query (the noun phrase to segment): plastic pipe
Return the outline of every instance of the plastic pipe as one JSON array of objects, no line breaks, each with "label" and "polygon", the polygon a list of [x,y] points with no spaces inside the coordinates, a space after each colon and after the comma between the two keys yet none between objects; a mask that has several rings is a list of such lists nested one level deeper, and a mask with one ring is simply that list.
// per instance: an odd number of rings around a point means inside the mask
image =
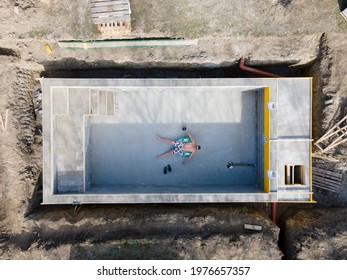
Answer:
[{"label": "plastic pipe", "polygon": [[251,72],[254,73],[261,75],[266,76],[277,78],[282,78],[283,76],[278,75],[268,72],[260,70],[244,65],[245,61],[244,58],[241,58],[239,61],[239,68],[245,71]]},{"label": "plastic pipe", "polygon": [[271,205],[271,214],[272,220],[276,225],[276,214],[277,206],[276,202],[272,202]]}]

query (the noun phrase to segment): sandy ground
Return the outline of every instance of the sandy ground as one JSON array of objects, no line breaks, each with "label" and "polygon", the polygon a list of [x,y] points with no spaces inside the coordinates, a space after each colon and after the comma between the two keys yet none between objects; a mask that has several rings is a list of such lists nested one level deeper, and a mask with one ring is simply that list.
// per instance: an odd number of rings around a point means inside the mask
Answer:
[{"label": "sandy ground", "polygon": [[[319,191],[315,193],[316,205],[302,206],[280,206],[278,226],[269,221],[269,205],[188,205],[47,207],[39,206],[42,141],[40,133],[40,103],[34,95],[40,84],[34,79],[42,75],[67,77],[82,75],[76,70],[126,68],[126,75],[141,75],[152,67],[177,67],[185,69],[208,69],[202,75],[219,75],[222,67],[225,75],[240,75],[226,69],[235,69],[240,56],[250,57],[248,63],[258,68],[267,65],[267,70],[280,71],[292,64],[290,70],[279,74],[314,76],[313,139],[317,139],[346,113],[347,101],[347,23],[339,14],[337,1],[293,0],[198,1],[188,0],[171,1],[131,0],[133,37],[150,37],[199,38],[198,46],[169,48],[93,50],[66,50],[58,48],[57,41],[64,39],[96,39],[101,38],[90,19],[88,0],[75,1],[59,0],[3,0],[0,5],[0,112],[4,117],[5,110],[9,109],[9,119],[7,131],[0,134],[0,259],[253,259],[279,259],[283,257],[293,259],[347,259],[346,246],[347,227],[345,208],[347,200],[347,186],[345,174],[339,195]],[[314,165],[341,172],[347,172],[347,145],[342,145],[326,154],[315,151]],[[264,226],[262,232],[247,232],[243,230],[243,223],[252,223]],[[52,47],[52,54],[48,54],[43,46],[47,43]],[[133,71],[135,64],[142,72]],[[165,246],[166,250],[156,250]]]}]

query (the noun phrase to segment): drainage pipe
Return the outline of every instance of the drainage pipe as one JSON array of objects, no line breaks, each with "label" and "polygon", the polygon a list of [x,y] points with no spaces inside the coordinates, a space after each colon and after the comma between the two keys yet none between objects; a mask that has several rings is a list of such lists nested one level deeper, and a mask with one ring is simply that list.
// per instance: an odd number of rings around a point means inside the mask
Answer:
[{"label": "drainage pipe", "polygon": [[[244,65],[245,61],[243,57],[239,60],[239,68],[243,70],[265,76],[267,76],[275,78],[282,78],[283,76],[260,70]],[[276,214],[277,206],[276,202],[272,202],[271,205],[271,216],[272,220],[276,225]]]},{"label": "drainage pipe", "polygon": [[276,202],[272,202],[271,205],[271,214],[272,220],[276,225],[276,214],[277,206]]},{"label": "drainage pipe", "polygon": [[239,68],[245,71],[251,72],[254,73],[261,75],[266,76],[277,78],[282,78],[283,76],[278,75],[268,72],[260,70],[244,65],[245,61],[244,58],[241,58],[239,61]]}]

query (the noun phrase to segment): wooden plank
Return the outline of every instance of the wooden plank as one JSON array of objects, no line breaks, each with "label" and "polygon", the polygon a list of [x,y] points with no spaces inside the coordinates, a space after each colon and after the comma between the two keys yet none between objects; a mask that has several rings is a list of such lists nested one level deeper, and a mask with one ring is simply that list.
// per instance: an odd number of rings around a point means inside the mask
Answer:
[{"label": "wooden plank", "polygon": [[130,14],[129,11],[128,7],[124,6],[108,6],[106,7],[96,7],[91,9],[92,13],[93,14],[103,12],[110,12],[123,11],[128,14]]},{"label": "wooden plank", "polygon": [[327,170],[321,169],[316,167],[312,167],[312,171],[315,172],[322,174],[326,174],[334,177],[341,178],[343,177],[343,174],[335,172],[334,172]]},{"label": "wooden plank", "polygon": [[339,191],[334,189],[328,188],[330,187],[322,186],[316,186],[318,185],[314,186],[319,189],[323,189],[331,192],[338,193],[339,193]]},{"label": "wooden plank", "polygon": [[[346,124],[344,124],[344,125],[342,123],[347,120],[347,115],[344,117],[336,124],[329,130],[319,139],[316,141],[316,145],[317,144],[323,141],[328,141],[329,138],[333,136],[336,132],[335,129],[337,128],[339,131],[340,127],[338,127],[342,124],[343,126],[346,126]],[[331,144],[330,144],[325,148],[324,148],[323,152],[327,151],[328,150],[333,147],[330,147]],[[318,144],[317,146],[319,147]]]},{"label": "wooden plank", "polygon": [[262,230],[262,226],[257,225],[245,224],[244,225],[244,229],[257,231],[261,231]]},{"label": "wooden plank", "polygon": [[107,18],[97,18],[93,19],[94,24],[100,24],[116,22],[127,21],[131,20],[130,19],[129,17],[111,17]]},{"label": "wooden plank", "polygon": [[338,126],[334,127],[332,131],[330,133],[326,133],[321,139],[322,140],[326,140],[331,137],[335,135],[336,137],[343,136],[345,133],[345,131],[347,127],[347,125],[342,126],[344,127],[340,127]]},{"label": "wooden plank", "polygon": [[340,193],[338,191],[334,190],[331,189],[326,187],[320,186],[319,187],[315,186],[319,189],[323,189],[334,193]]},{"label": "wooden plank", "polygon": [[130,19],[130,14],[128,13],[126,13],[122,11],[120,12],[113,12],[101,13],[93,14],[92,17],[95,18],[102,18],[115,17],[119,16],[120,17],[128,16]]},{"label": "wooden plank", "polygon": [[125,9],[129,11],[130,11],[130,9],[128,5],[126,4],[122,4],[120,5],[106,5],[100,6],[102,5],[92,6],[91,8],[92,12],[96,9],[102,9],[108,11],[112,9]]},{"label": "wooden plank", "polygon": [[8,131],[7,130],[8,120],[8,109],[6,109],[5,112],[5,119],[3,120],[1,113],[0,116],[0,121],[3,133],[4,132]]},{"label": "wooden plank", "polygon": [[315,186],[316,185],[323,187],[325,187],[336,190],[337,192],[340,188],[340,186],[335,186],[337,185],[333,186],[329,185],[324,183],[325,182],[317,181],[313,181],[313,183],[311,183]]},{"label": "wooden plank", "polygon": [[327,183],[336,184],[340,184],[341,182],[341,180],[338,181],[329,179],[330,178],[318,177],[313,175],[312,177],[315,179],[323,181]]},{"label": "wooden plank", "polygon": [[343,19],[347,20],[347,9],[345,9],[345,10],[341,12],[341,15],[345,18]]},{"label": "wooden plank", "polygon": [[334,192],[338,193],[339,191],[340,193],[340,188],[337,188],[333,187],[323,184],[322,184],[317,183],[313,184],[313,187],[321,188]]},{"label": "wooden plank", "polygon": [[312,174],[313,177],[322,178],[323,178],[336,182],[341,182],[341,178],[333,177],[328,175],[324,175],[314,172]]},{"label": "wooden plank", "polygon": [[319,184],[315,183],[314,185],[313,183],[313,186],[320,189],[324,189],[335,193],[339,193],[339,189],[329,187],[329,186],[323,184]]},{"label": "wooden plank", "polygon": [[122,6],[124,5],[129,7],[129,5],[128,1],[113,1],[111,2],[105,2],[91,3],[91,7],[102,7],[112,5]]},{"label": "wooden plank", "polygon": [[93,3],[104,2],[110,3],[115,2],[125,2],[129,3],[129,0],[92,0],[90,1],[93,5]]},{"label": "wooden plank", "polygon": [[[342,144],[343,143],[347,141],[347,138],[343,139],[342,140],[343,136],[341,139],[338,140],[340,141],[335,141],[326,148],[325,149],[324,151],[327,151],[337,146]],[[344,136],[345,138],[346,136],[346,135]]]},{"label": "wooden plank", "polygon": [[313,184],[314,187],[321,188],[334,192],[338,193],[339,191],[340,193],[340,189],[338,188],[334,188],[330,186],[324,184],[320,184],[317,183]]},{"label": "wooden plank", "polygon": [[335,188],[335,187],[340,188],[340,185],[342,184],[334,182],[327,181],[329,180],[324,180],[320,178],[313,178],[312,177],[313,181],[318,182],[320,182]]},{"label": "wooden plank", "polygon": [[312,170],[320,173],[327,174],[333,176],[335,176],[341,178],[343,176],[342,173],[332,171],[319,168],[315,167],[312,167]]},{"label": "wooden plank", "polygon": [[333,190],[338,190],[340,189],[340,185],[334,185],[328,184],[322,181],[311,181],[315,183],[314,184],[312,183],[314,185],[322,185],[327,187],[328,188],[335,189]]}]

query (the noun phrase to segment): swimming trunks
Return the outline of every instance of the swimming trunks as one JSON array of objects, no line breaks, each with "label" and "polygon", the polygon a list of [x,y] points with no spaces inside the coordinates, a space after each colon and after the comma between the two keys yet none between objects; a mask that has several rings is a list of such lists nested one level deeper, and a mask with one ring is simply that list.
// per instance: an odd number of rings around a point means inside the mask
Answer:
[{"label": "swimming trunks", "polygon": [[183,144],[191,142],[191,139],[188,137],[185,137],[178,139],[173,142],[173,144],[175,148],[173,151],[173,154],[180,155],[178,156],[186,157],[190,156],[191,152],[189,152],[183,151]]}]

